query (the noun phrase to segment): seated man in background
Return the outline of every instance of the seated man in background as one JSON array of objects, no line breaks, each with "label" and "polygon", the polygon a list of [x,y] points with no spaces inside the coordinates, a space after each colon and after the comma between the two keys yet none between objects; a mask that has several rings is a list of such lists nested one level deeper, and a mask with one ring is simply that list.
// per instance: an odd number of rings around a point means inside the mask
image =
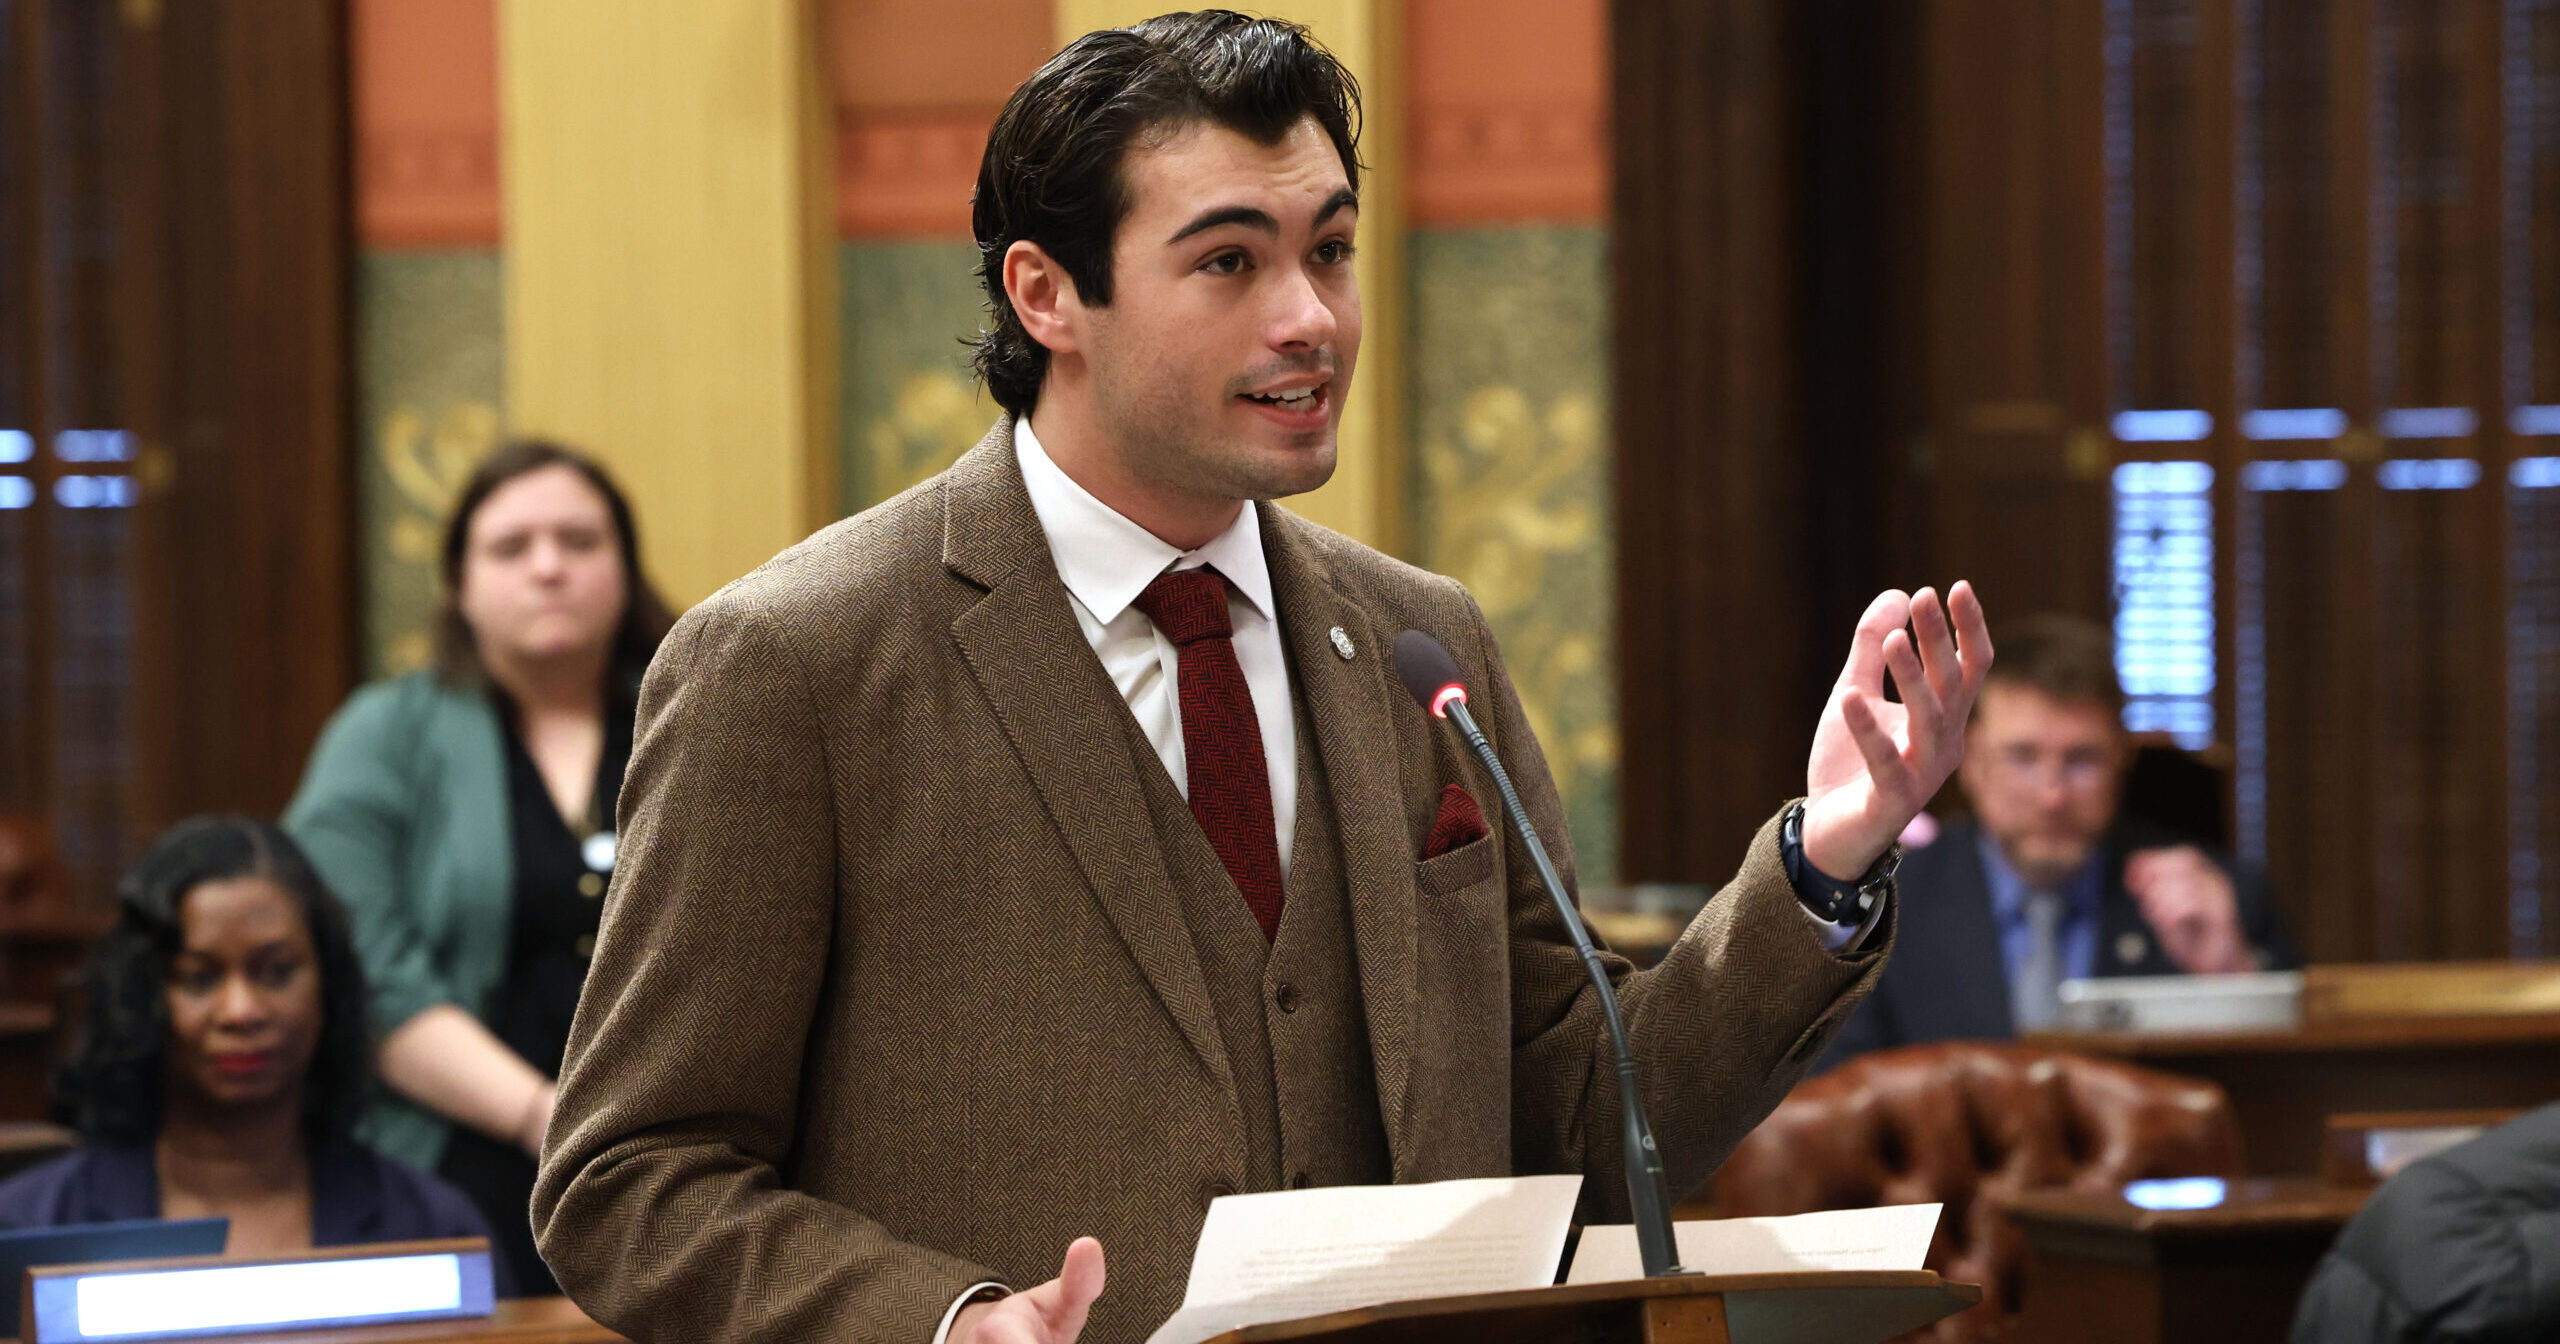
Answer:
[{"label": "seated man in background", "polygon": [[1905,917],[1898,946],[1875,991],[1840,1035],[1826,1063],[1877,1049],[1944,1039],[1996,1039],[2054,1024],[2063,980],[2088,977],[2226,973],[2294,967],[2299,961],[2260,875],[2118,811],[2132,755],[2108,635],[2090,622],[2040,615],[2007,632],[1971,719],[1958,779],[1973,816],[1949,823],[1933,842],[1908,854],[1898,878]]}]

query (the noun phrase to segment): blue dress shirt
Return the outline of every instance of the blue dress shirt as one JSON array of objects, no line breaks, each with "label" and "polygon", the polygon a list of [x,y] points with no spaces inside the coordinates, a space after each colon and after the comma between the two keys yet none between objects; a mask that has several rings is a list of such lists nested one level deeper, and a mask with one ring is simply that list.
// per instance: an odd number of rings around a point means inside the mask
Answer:
[{"label": "blue dress shirt", "polygon": [[[2103,846],[2095,849],[2063,884],[2064,911],[2058,932],[2063,973],[2068,980],[2093,976],[2097,963],[2102,893],[2101,872]],[[1987,832],[1977,832],[1976,839],[1987,880],[2008,980],[2014,986],[2029,955],[2032,933],[2023,907],[2029,886],[2008,862],[1999,842]]]}]

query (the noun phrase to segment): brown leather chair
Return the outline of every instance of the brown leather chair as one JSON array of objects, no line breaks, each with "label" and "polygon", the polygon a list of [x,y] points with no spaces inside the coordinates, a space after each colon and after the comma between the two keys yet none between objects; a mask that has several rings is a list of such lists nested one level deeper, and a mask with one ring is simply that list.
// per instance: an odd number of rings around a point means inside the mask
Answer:
[{"label": "brown leather chair", "polygon": [[1997,1210],[2002,1195],[2035,1188],[2109,1189],[2140,1178],[2241,1175],[2240,1137],[2227,1099],[2215,1083],[2025,1045],[1940,1043],[1866,1054],[1798,1087],[1735,1151],[1714,1178],[1715,1211],[1721,1216],[1763,1216],[1908,1203],[1945,1204],[1926,1264],[1950,1280],[1977,1283],[1985,1290],[1981,1305],[1908,1338],[1943,1342],[2003,1339],[2017,1311],[2024,1242]]}]

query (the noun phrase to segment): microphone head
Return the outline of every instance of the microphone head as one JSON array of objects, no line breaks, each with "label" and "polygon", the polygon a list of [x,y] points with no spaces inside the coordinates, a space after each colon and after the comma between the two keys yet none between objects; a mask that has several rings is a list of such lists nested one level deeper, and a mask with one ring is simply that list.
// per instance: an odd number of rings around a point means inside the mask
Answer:
[{"label": "microphone head", "polygon": [[1422,631],[1407,628],[1395,638],[1393,655],[1397,671],[1410,693],[1431,714],[1445,719],[1450,702],[1467,703],[1467,692],[1455,661],[1440,643]]}]

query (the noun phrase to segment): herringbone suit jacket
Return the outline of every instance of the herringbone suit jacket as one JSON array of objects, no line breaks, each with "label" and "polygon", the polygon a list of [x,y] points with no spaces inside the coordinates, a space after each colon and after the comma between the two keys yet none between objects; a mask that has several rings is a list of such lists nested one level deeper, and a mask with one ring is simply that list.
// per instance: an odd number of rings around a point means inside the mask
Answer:
[{"label": "herringbone suit jacket", "polygon": [[[1075,1235],[1099,1236],[1111,1271],[1084,1338],[1135,1344],[1177,1305],[1208,1197],[1246,1186],[1245,1128],[1217,1016],[1153,827],[1126,708],[1081,634],[1018,469],[1008,421],[939,478],[805,540],[686,614],[650,668],[619,816],[620,854],[591,974],[576,1019],[532,1212],[543,1254],[579,1304],[635,1340],[926,1340],[957,1293],[984,1279],[1026,1287],[1052,1276]],[[1624,1219],[1616,1080],[1594,993],[1522,851],[1502,835],[1420,858],[1446,784],[1495,798],[1477,764],[1409,699],[1389,664],[1393,637],[1418,627],[1447,645],[1475,689],[1475,706],[1569,882],[1574,865],[1556,791],[1480,612],[1462,588],[1265,504],[1259,518],[1294,684],[1324,777],[1340,842],[1354,963],[1393,1176],[1402,1182],[1539,1172],[1586,1172],[1585,1216]],[[1783,876],[1772,822],[1665,961],[1644,973],[1611,959],[1675,1194],[1696,1187],[1820,1053],[1883,963],[1892,915],[1860,956],[1827,952]]]}]

